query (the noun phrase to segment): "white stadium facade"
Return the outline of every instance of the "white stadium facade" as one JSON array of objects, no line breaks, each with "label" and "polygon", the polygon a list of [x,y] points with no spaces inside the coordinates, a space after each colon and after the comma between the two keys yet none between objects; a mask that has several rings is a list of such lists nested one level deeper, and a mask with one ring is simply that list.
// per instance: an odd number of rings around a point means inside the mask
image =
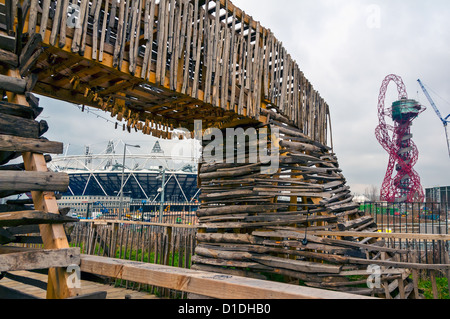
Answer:
[{"label": "white stadium facade", "polygon": [[101,151],[97,151],[92,147],[86,146],[82,155],[68,155],[66,151],[62,156],[54,157],[48,166],[54,171],[67,173],[70,177],[70,184],[67,192],[62,194],[62,201],[65,206],[69,206],[74,212],[83,217],[89,217],[89,211],[100,210],[108,205],[108,208],[119,207],[119,201],[123,190],[122,204],[131,211],[151,212],[158,211],[162,204],[165,211],[185,211],[194,212],[198,207],[198,199],[201,191],[197,186],[197,172],[198,162],[194,144],[190,145],[186,151],[186,143],[179,150],[165,149],[158,140],[151,146],[144,147],[133,145],[129,145],[120,140],[108,141],[103,147],[96,147]]}]

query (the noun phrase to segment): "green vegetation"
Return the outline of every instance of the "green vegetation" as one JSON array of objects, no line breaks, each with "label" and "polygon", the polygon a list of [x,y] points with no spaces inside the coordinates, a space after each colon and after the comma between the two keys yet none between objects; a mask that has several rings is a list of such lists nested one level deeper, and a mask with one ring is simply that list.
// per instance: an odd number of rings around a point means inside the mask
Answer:
[{"label": "green vegetation", "polygon": [[[436,278],[437,292],[438,290],[439,299],[450,299],[449,292],[448,282],[447,278]],[[419,289],[423,291],[423,295],[424,295],[426,299],[433,299],[433,291],[431,282],[432,281],[420,279],[422,280],[419,280]]]}]

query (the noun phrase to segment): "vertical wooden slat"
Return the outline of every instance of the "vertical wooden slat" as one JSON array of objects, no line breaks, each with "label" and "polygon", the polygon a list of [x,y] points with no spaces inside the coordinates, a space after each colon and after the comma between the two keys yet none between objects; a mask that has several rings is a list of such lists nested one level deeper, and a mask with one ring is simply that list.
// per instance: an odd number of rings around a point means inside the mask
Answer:
[{"label": "vertical wooden slat", "polygon": [[88,1],[87,7],[84,18],[84,21],[82,25],[82,35],[79,53],[80,55],[84,56],[84,54],[86,47],[86,43],[88,34],[88,30],[89,12],[89,3]]},{"label": "vertical wooden slat", "polygon": [[231,80],[231,85],[230,102],[229,104],[230,106],[228,110],[236,111],[236,89],[237,83],[236,83],[238,76],[237,68],[238,58],[238,52],[240,45],[240,38],[235,36],[234,37],[233,54],[231,66],[231,74],[230,72]]},{"label": "vertical wooden slat", "polygon": [[161,68],[161,85],[165,86],[166,74],[167,64],[168,44],[169,36],[173,36],[168,34],[170,33],[168,32],[170,19],[169,18],[169,13],[170,13],[168,5],[168,0],[167,0],[166,7],[166,8],[164,12],[165,17],[164,18],[164,35],[162,51]]},{"label": "vertical wooden slat", "polygon": [[264,70],[263,74],[264,98],[267,99],[269,98],[269,85],[270,87],[269,78],[269,74],[271,57],[271,53],[272,33],[268,32],[267,36],[264,37],[265,41],[264,52],[264,66],[263,70]]},{"label": "vertical wooden slat", "polygon": [[182,23],[181,19],[183,7],[183,0],[178,0],[175,8],[174,19],[173,42],[172,55],[170,59],[171,62],[170,67],[170,86],[172,90],[179,92],[181,91],[182,81],[180,78],[182,78],[182,56],[180,60],[180,52],[182,49],[184,42],[182,40],[180,44],[180,38],[185,39],[180,34],[182,29],[181,24]]},{"label": "vertical wooden slat", "polygon": [[215,27],[220,29],[220,32],[218,34],[218,38],[216,38],[214,42],[218,42],[216,46],[215,57],[213,63],[215,71],[213,90],[212,92],[213,94],[213,102],[215,106],[219,107],[220,101],[220,79],[222,75],[221,65],[223,50],[223,40],[224,32],[223,27],[222,29],[219,22]]},{"label": "vertical wooden slat", "polygon": [[212,70],[213,48],[213,42],[212,40],[214,32],[215,23],[208,16],[205,12],[205,33],[206,38],[205,40],[206,44],[206,48],[204,54],[206,54],[205,61],[205,70],[206,74],[204,74],[204,103],[211,103],[210,99],[211,91]]},{"label": "vertical wooden slat", "polygon": [[75,29],[72,42],[72,46],[71,48],[72,52],[77,53],[80,51],[80,46],[84,23],[84,19],[86,15],[86,11],[88,10],[89,1],[87,0],[81,0],[79,19],[75,28]]},{"label": "vertical wooden slat", "polygon": [[435,270],[430,270],[430,279],[432,286],[432,291],[434,300],[435,299],[439,299],[439,294],[436,281],[436,274]]},{"label": "vertical wooden slat", "polygon": [[36,31],[37,18],[38,8],[38,0],[29,0],[31,1],[30,8],[30,12],[28,22],[28,32],[30,35],[30,36],[34,34]]},{"label": "vertical wooden slat", "polygon": [[[203,33],[201,32],[200,31],[197,39],[196,52],[195,66],[193,84],[191,96],[195,98],[199,98],[199,93],[198,95],[199,88],[200,74],[201,58],[202,47],[203,37]],[[199,26],[199,30],[203,30],[204,16],[204,9],[202,8],[200,9]]]},{"label": "vertical wooden slat", "polygon": [[[66,2],[63,0],[58,0],[56,4],[55,13],[55,14],[53,18],[52,29],[50,37],[50,44],[54,46],[56,43],[56,37],[60,28],[61,16],[61,11],[63,7],[63,2]],[[66,27],[63,25],[61,29]]]},{"label": "vertical wooden slat", "polygon": [[155,0],[147,0],[150,1],[150,7],[148,25],[148,39],[146,44],[146,48],[144,58],[142,70],[141,77],[146,79],[147,80],[148,80],[150,76],[151,66],[152,55],[154,36],[154,27],[155,9],[156,7]]},{"label": "vertical wooden slat", "polygon": [[66,44],[66,39],[67,19],[67,13],[69,4],[69,0],[60,0],[63,2],[61,10],[61,20],[59,38],[58,47],[63,48]]},{"label": "vertical wooden slat", "polygon": [[193,6],[190,2],[188,5],[188,16],[187,23],[188,23],[187,27],[186,40],[185,45],[186,49],[184,59],[185,59],[184,68],[184,75],[182,85],[181,93],[186,94],[190,79],[189,75],[190,71],[189,69],[191,53],[191,47],[192,29],[192,25],[194,10]]},{"label": "vertical wooden slat", "polygon": [[40,26],[40,33],[43,39],[45,38],[45,33],[47,29],[47,24],[49,16],[50,10],[50,0],[43,0],[42,8],[42,12]]},{"label": "vertical wooden slat", "polygon": [[[98,32],[100,20],[100,12],[102,0],[98,0],[93,18],[93,25],[92,46],[92,59],[95,60],[97,59],[98,51],[97,52],[98,44]],[[105,1],[109,3],[109,0]],[[103,18],[106,19],[106,16]]]},{"label": "vertical wooden slat", "polygon": [[170,0],[169,14],[168,33],[168,54],[172,54],[174,45],[174,35],[175,15],[175,0]]},{"label": "vertical wooden slat", "polygon": [[141,12],[141,6],[142,0],[135,0],[132,7],[131,18],[130,40],[129,53],[129,72],[134,75],[137,63],[137,59],[139,43],[140,32]]},{"label": "vertical wooden slat", "polygon": [[195,0],[194,3],[194,15],[193,38],[193,58],[195,62],[196,60],[194,59],[196,59],[197,45],[197,39],[199,32],[199,25],[198,27],[199,21],[199,0]]},{"label": "vertical wooden slat", "polygon": [[157,40],[157,52],[156,75],[156,81],[159,85],[161,82],[161,76],[162,60],[162,56],[164,41],[164,26],[165,8],[166,0],[161,0],[158,6],[158,17]]},{"label": "vertical wooden slat", "polygon": [[[98,58],[99,62],[102,62],[103,60],[104,47],[106,39],[107,27],[108,14],[109,4],[109,0],[106,0],[105,3],[103,19],[102,24],[100,41],[99,56]],[[113,3],[117,1],[113,0]]]},{"label": "vertical wooden slat", "polygon": [[[118,24],[117,29],[115,47],[114,45],[113,62],[113,67],[117,68],[119,65],[119,56],[122,45],[122,34],[126,31],[124,30],[125,8],[125,1],[120,1],[119,10]],[[110,18],[110,25],[112,21]]]},{"label": "vertical wooden slat", "polygon": [[245,76],[246,68],[247,54],[246,56],[247,43],[243,35],[241,35],[240,49],[240,53],[239,70],[240,71],[239,78],[240,91],[239,95],[238,106],[238,114],[240,115],[244,115],[244,106],[245,84]]}]

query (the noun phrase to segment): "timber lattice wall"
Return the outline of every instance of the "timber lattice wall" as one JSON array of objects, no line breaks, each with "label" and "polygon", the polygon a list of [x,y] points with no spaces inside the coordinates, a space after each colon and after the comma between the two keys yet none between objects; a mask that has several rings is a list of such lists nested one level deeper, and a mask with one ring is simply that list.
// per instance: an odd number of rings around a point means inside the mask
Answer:
[{"label": "timber lattice wall", "polygon": [[[299,66],[271,31],[236,7],[229,1],[170,0],[107,1],[33,0],[22,4],[24,31],[31,37],[39,33],[43,41],[40,56],[36,55],[37,62],[28,70],[24,70],[23,74],[30,72],[38,76],[35,92],[60,99],[101,108],[122,120],[126,120],[127,129],[138,129],[147,134],[167,137],[171,128],[183,127],[193,130],[192,119],[203,119],[205,127],[240,119],[260,120],[260,109],[270,106],[287,116],[310,138],[326,145],[329,110],[328,105],[304,75]],[[64,14],[68,9],[79,7],[79,16]]]}]

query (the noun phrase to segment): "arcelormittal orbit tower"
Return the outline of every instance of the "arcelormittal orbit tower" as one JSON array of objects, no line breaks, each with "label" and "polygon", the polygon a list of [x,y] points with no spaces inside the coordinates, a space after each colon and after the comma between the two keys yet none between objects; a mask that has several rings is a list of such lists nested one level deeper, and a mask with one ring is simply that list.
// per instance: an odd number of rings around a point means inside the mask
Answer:
[{"label": "arcelormittal orbit tower", "polygon": [[[378,107],[379,125],[376,130],[376,137],[385,150],[389,153],[389,162],[386,174],[381,189],[381,201],[406,203],[407,202],[422,202],[424,199],[424,193],[419,176],[413,168],[417,162],[419,153],[417,147],[412,140],[411,127],[413,122],[425,109],[416,101],[408,98],[405,86],[401,78],[396,75],[389,75],[383,81],[379,96]],[[391,108],[385,108],[385,99],[388,86],[391,81],[396,83],[399,94],[399,100],[393,103]],[[389,125],[385,122],[388,117],[393,121],[393,125]],[[394,169],[397,174],[394,176]]]}]

